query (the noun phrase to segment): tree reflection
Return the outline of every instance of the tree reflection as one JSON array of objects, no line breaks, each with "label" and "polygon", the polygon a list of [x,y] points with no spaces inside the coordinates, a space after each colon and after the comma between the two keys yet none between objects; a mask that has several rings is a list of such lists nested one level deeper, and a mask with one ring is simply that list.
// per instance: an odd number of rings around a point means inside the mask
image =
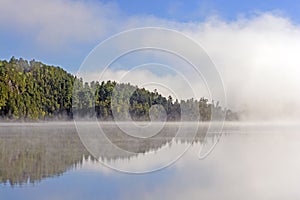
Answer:
[{"label": "tree reflection", "polygon": [[[0,184],[20,185],[38,182],[48,177],[59,176],[63,173],[82,164],[83,160],[91,159],[95,160],[84,147],[80,140],[73,123],[56,125],[55,124],[49,125],[42,124],[11,126],[13,125],[1,126],[0,141]],[[141,153],[146,153],[150,151],[156,151],[173,140],[177,133],[178,127],[169,127],[162,129],[160,133],[152,137],[143,139],[133,137],[121,133],[120,129],[110,126],[105,126],[108,139],[120,148],[128,152],[122,153],[111,149],[104,143],[100,145],[102,149],[103,154],[98,157],[101,160],[129,159]],[[203,127],[199,129],[195,138],[188,135],[177,138],[175,142],[182,143],[188,143],[203,142],[207,127]]]}]

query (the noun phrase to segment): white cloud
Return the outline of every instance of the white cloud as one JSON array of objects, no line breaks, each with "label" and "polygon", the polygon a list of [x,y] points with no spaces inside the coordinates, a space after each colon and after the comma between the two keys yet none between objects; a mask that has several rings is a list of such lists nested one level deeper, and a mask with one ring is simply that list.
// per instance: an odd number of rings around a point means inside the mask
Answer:
[{"label": "white cloud", "polygon": [[26,33],[35,39],[38,44],[57,49],[61,48],[70,43],[84,43],[94,41],[100,38],[110,30],[113,29],[112,24],[116,25],[119,12],[118,7],[113,4],[104,4],[99,2],[87,1],[50,0],[52,1],[42,0],[28,0],[24,1],[20,0],[3,0],[0,4],[0,25],[16,31],[20,33]]}]

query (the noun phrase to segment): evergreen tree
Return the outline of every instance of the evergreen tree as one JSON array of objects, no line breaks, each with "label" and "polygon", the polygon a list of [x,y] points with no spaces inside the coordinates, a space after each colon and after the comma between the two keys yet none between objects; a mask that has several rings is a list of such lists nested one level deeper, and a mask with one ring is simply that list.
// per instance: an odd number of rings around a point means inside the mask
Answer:
[{"label": "evergreen tree", "polygon": [[[186,120],[198,120],[200,114],[200,120],[205,121],[211,120],[212,115],[220,120],[225,115],[227,119],[234,120],[238,118],[237,113],[222,108],[218,103],[209,103],[207,99],[203,98],[199,100],[191,99],[178,101],[177,98],[174,103],[172,96],[164,97],[155,90],[152,93],[144,88],[139,88],[128,83],[117,83],[112,81],[102,82],[101,83],[93,81],[90,83],[84,82],[82,78],[76,77],[59,67],[50,66],[34,60],[29,62],[21,58],[19,60],[13,57],[8,61],[0,61],[0,118],[11,120],[30,120],[61,119],[63,118],[72,119],[75,115],[79,117],[90,117],[95,116],[101,120],[111,120],[115,117],[122,120],[150,120],[149,111],[153,105],[152,115],[158,115],[161,108],[165,109],[167,120],[171,121]],[[189,114],[182,119],[182,109]]]}]

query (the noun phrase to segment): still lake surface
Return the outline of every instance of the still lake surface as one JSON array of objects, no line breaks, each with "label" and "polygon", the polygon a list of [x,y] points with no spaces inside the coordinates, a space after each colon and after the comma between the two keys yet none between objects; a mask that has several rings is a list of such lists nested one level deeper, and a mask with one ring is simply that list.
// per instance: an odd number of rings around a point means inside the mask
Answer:
[{"label": "still lake surface", "polygon": [[[0,124],[0,199],[49,199],[53,200],[64,199],[131,199],[226,199],[300,199],[300,126],[296,123],[226,123],[221,137],[217,134],[202,135],[206,128],[200,128],[196,134],[175,137],[179,127],[175,124],[167,125],[160,133],[149,138],[136,138],[132,136],[125,137],[120,134],[120,130],[108,123],[101,125],[107,134],[105,138],[112,142],[110,143],[100,138],[97,142],[94,153],[91,154],[83,144],[73,122],[64,123]],[[213,146],[217,141],[217,144],[209,155],[203,159],[199,159],[199,151],[205,146]],[[133,174],[127,172],[142,172],[149,171],[151,172]],[[88,128],[87,134],[91,132]]]}]

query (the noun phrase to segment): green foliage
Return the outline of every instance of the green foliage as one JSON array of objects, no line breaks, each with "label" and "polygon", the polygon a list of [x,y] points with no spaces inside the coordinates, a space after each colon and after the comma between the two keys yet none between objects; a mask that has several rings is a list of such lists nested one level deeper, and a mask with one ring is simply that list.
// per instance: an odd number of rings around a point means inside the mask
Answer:
[{"label": "green foliage", "polygon": [[[226,115],[227,119],[237,120],[237,114],[229,110],[223,109],[218,104],[208,103],[208,99],[202,98],[198,101],[193,99],[178,101],[176,98],[175,102],[170,95],[167,99],[156,91],[151,92],[143,88],[139,88],[130,84],[118,83],[110,81],[104,82],[95,82],[87,83],[58,67],[50,66],[34,60],[29,62],[25,60],[12,57],[9,62],[5,61],[0,61],[0,115],[3,119],[14,120],[33,120],[66,119],[72,119],[75,115],[79,117],[91,117],[95,116],[101,120],[111,120],[115,118],[126,120],[130,119],[143,121],[150,120],[149,113],[151,106],[156,105],[161,105],[166,112],[167,120],[171,121],[182,120],[181,112],[182,108],[189,113],[188,117],[183,120],[197,120],[200,112],[200,120],[205,121],[211,120],[212,116],[222,116]],[[161,111],[153,109],[151,114],[156,115]]]},{"label": "green foliage", "polygon": [[36,119],[58,118],[64,116],[71,116],[72,98],[72,90],[75,77],[58,67],[49,66],[33,60],[28,63],[28,61],[22,59],[16,59],[13,57],[9,62],[5,61],[1,61],[0,66],[0,113],[2,118],[23,120],[25,119],[38,120]]}]

